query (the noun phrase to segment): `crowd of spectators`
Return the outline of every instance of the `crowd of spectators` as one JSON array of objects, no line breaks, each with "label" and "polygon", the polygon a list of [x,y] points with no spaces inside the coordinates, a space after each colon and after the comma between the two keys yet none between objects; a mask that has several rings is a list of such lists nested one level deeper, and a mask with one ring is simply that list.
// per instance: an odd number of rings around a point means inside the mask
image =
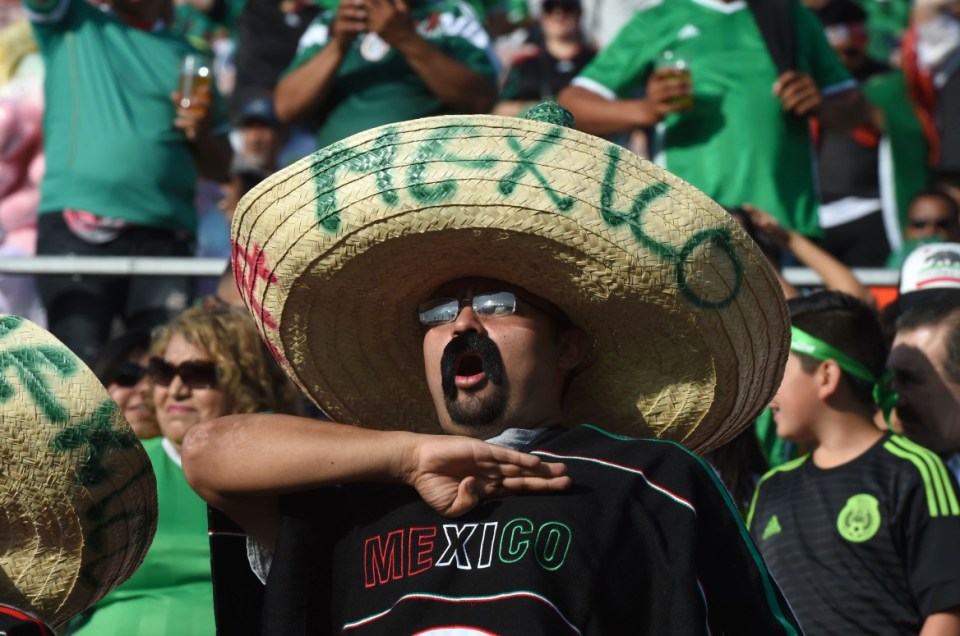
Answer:
[{"label": "crowd of spectators", "polygon": [[[809,267],[843,300],[792,301],[796,317],[828,311],[855,313],[854,328],[887,340],[870,351],[870,376],[899,392],[893,416],[884,417],[878,396],[862,391],[812,402],[825,420],[848,406],[859,415],[845,423],[851,439],[875,441],[887,426],[913,440],[895,451],[933,466],[920,444],[947,460],[952,472],[939,491],[949,500],[960,466],[960,275],[929,282],[943,293],[925,294],[913,279],[922,268],[960,266],[960,152],[960,1],[950,0],[507,0],[0,0],[0,256],[231,256],[229,225],[238,200],[274,171],[368,128],[426,116],[461,113],[518,116],[542,101],[555,100],[572,112],[577,129],[614,140],[666,167],[724,206],[759,244],[778,274],[787,266]],[[42,275],[30,279],[0,275],[0,312],[23,314],[44,325],[92,367],[146,445],[160,483],[160,531],[141,573],[71,625],[71,633],[133,633],[169,614],[169,634],[212,634],[214,608],[205,504],[188,488],[179,465],[179,442],[191,425],[232,413],[305,411],[242,311],[229,264],[223,278],[204,287],[190,276]],[[789,478],[767,481],[758,508],[753,488],[764,471],[807,456],[827,439],[811,427],[786,430],[787,416],[765,414],[751,433],[709,456],[745,514],[760,520],[749,528],[810,634],[858,628],[833,615],[816,616],[817,594],[852,583],[855,568],[813,594],[796,563],[812,555],[769,548],[786,516],[775,494]],[[909,630],[945,608],[913,585],[928,585],[931,543],[902,556],[905,564],[869,574],[905,577],[889,586],[916,597],[897,607],[896,625]],[[857,268],[902,269],[900,300],[888,306],[857,278]],[[843,351],[830,329],[811,318],[806,330]],[[780,275],[786,298],[806,296]],[[184,82],[187,59],[206,70]],[[896,541],[919,542],[909,531],[914,515]]]}]

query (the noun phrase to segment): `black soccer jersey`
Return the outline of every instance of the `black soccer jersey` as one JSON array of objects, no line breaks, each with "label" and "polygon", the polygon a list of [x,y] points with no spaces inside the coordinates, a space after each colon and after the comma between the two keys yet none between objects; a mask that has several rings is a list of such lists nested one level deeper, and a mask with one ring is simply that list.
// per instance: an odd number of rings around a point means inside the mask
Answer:
[{"label": "black soccer jersey", "polygon": [[819,469],[807,455],[774,469],[760,480],[747,523],[768,565],[808,635],[827,634],[918,634],[927,615],[960,605],[960,510],[955,483],[936,454],[900,436],[888,434],[859,458],[833,469]]},{"label": "black soccer jersey", "polygon": [[714,473],[700,460],[678,445],[666,442],[626,440],[586,425],[537,440],[532,452],[547,461],[563,461],[574,483],[563,493],[517,495],[486,501],[466,516],[452,520],[436,514],[410,489],[359,485],[295,495],[281,503],[281,530],[267,584],[264,634],[485,634],[538,636],[638,634],[757,635],[798,634],[798,626]]}]

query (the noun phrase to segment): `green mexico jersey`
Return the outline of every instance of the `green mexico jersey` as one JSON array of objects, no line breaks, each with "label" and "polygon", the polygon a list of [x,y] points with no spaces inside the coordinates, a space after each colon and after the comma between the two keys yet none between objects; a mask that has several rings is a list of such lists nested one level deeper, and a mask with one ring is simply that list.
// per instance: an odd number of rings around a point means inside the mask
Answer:
[{"label": "green mexico jersey", "polygon": [[[192,233],[196,230],[196,216],[193,202],[197,177],[193,152],[182,131],[174,128],[175,108],[169,96],[176,90],[181,57],[197,50],[165,29],[150,31],[136,29],[82,0],[63,0],[47,3],[24,0],[45,65],[44,151],[47,169],[41,187],[40,213],[77,209],[142,225]],[[226,124],[225,112],[215,93],[218,121]]]},{"label": "green mexico jersey", "polygon": [[[691,72],[694,98],[691,109],[668,116],[657,128],[660,152],[657,161],[725,206],[739,206],[746,201],[769,212],[785,224],[807,235],[819,234],[813,158],[806,119],[785,113],[781,101],[772,94],[777,72],[751,12],[743,0],[725,3],[714,0],[650,0],[572,83],[611,99],[637,96],[655,69],[659,56],[668,51],[685,60]],[[824,38],[822,27],[809,11],[794,2],[798,52],[798,70],[811,75],[825,96],[856,86]]]},{"label": "green mexico jersey", "polygon": [[[356,39],[343,61],[321,111],[317,142],[321,148],[353,134],[380,125],[411,119],[448,113],[444,106],[401,55],[374,33],[366,33]],[[412,17],[418,34],[449,56],[490,78],[491,83],[495,82],[496,68],[489,37],[471,8],[464,3],[448,0],[424,2],[412,9]],[[327,10],[319,15],[301,37],[297,54],[289,70],[297,68],[319,53],[328,42],[335,11]]]}]

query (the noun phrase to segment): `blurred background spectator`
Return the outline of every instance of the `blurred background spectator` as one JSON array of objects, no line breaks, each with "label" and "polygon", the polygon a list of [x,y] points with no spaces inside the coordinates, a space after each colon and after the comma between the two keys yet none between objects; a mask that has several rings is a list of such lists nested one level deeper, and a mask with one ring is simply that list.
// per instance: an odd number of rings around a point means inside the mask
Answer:
[{"label": "blurred background spectator", "polygon": [[489,36],[472,11],[451,0],[389,0],[342,0],[337,8],[322,11],[301,38],[296,59],[277,86],[274,105],[280,120],[290,123],[310,119],[317,121],[317,147],[323,147],[359,131],[387,123],[438,114],[488,112],[495,101],[496,65]]},{"label": "blurred background spectator", "polygon": [[[868,121],[868,109],[856,84],[827,43],[821,26],[809,11],[796,2],[786,2],[782,11],[792,12],[781,30],[768,23],[768,33],[761,33],[752,6],[744,2],[677,0],[647,4],[560,95],[560,102],[573,112],[578,129],[605,136],[641,127],[656,127],[655,157],[660,164],[696,186],[723,205],[735,207],[749,200],[775,217],[780,223],[807,236],[820,235],[807,117],[817,115],[821,129],[845,133]],[[647,88],[643,99],[631,96],[643,85]],[[780,42],[783,46],[772,50],[770,42]]]},{"label": "blurred background spectator", "polygon": [[[879,152],[881,132],[872,120],[849,132],[822,130],[818,117],[812,117],[810,123],[817,150],[818,178],[820,198],[819,222],[824,233],[820,245],[838,259],[852,267],[882,267],[890,251],[882,209]],[[873,76],[888,72],[890,67],[867,57],[866,12],[851,0],[831,0],[817,14],[825,29],[828,42],[853,78],[861,84]],[[892,232],[899,232],[899,226],[893,225]]]},{"label": "blurred background spectator", "polygon": [[585,40],[580,24],[582,13],[580,0],[543,0],[540,19],[530,31],[527,43],[513,59],[502,87],[499,101],[493,110],[494,114],[517,115],[534,104],[553,99],[593,58],[596,52]]},{"label": "blurred background spectator", "polygon": [[[216,180],[225,180],[231,157],[224,110],[215,86],[196,81],[196,94],[177,96],[180,69],[187,55],[198,54],[187,42],[170,34],[163,21],[170,9],[165,0],[121,1],[95,8],[82,0],[25,0],[45,65],[44,149],[47,160],[39,209],[37,253],[45,255],[128,256],[191,256],[197,223],[194,196],[198,173]],[[192,280],[180,276],[141,278],[48,275],[37,280],[50,331],[85,360],[91,360],[109,337],[115,316],[128,327],[152,327],[164,322],[188,305],[193,297]],[[84,66],[85,81],[74,76],[79,65]]]}]

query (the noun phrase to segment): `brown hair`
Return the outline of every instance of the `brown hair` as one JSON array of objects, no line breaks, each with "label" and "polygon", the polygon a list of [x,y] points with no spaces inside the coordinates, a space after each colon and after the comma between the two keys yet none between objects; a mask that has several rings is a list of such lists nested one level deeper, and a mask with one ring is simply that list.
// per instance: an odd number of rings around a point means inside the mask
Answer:
[{"label": "brown hair", "polygon": [[188,309],[154,332],[151,347],[151,355],[162,356],[173,335],[179,335],[190,344],[206,352],[221,371],[219,386],[232,400],[234,414],[251,413],[267,411],[300,414],[303,410],[304,401],[296,388],[286,377],[262,341],[248,313],[242,308],[201,306]]}]

